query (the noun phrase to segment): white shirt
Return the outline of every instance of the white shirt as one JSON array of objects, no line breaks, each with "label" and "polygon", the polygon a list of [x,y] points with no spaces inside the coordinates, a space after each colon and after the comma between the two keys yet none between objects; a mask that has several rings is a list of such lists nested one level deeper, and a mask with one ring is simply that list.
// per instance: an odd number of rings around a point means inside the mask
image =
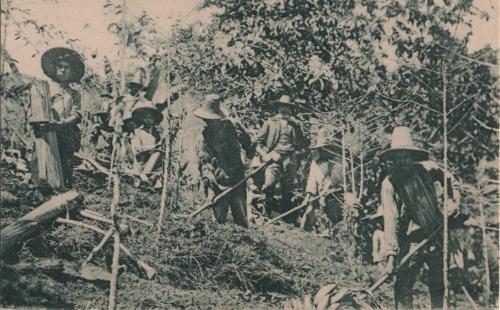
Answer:
[{"label": "white shirt", "polygon": [[55,119],[59,120],[63,120],[69,117],[74,114],[80,115],[81,104],[81,100],[80,93],[76,90],[69,87],[64,87],[57,83],[53,82],[49,82],[49,90],[51,98],[51,107],[55,115],[54,114]]},{"label": "white shirt", "polygon": [[311,163],[310,168],[308,179],[306,187],[306,192],[315,195],[331,190],[335,186],[341,184],[341,167],[334,163],[327,161],[319,162],[314,159]]},{"label": "white shirt", "polygon": [[142,151],[154,148],[157,142],[155,136],[144,129],[141,127],[134,130],[134,134],[131,138],[131,147],[134,154],[138,154]]}]

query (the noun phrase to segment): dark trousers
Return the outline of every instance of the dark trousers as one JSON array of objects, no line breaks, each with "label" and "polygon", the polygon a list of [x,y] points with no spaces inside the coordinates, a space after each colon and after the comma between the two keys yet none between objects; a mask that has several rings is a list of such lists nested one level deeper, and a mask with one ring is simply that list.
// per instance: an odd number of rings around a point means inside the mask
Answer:
[{"label": "dark trousers", "polygon": [[330,221],[334,225],[338,223],[342,220],[342,206],[333,198],[328,198],[326,199],[321,199],[315,202],[311,205],[312,209],[306,211],[304,222],[304,229],[307,231],[313,231],[316,218],[320,211],[325,213]]},{"label": "dark trousers", "polygon": [[[396,275],[396,279],[394,289],[396,308],[409,309],[413,308],[413,288],[418,275],[424,264],[427,264],[429,271],[428,285],[431,299],[431,304],[432,308],[442,308],[443,304],[444,294],[443,267],[443,251],[441,246],[437,241],[422,249],[411,257],[399,270]],[[404,257],[410,250],[410,243],[402,247],[400,257]]]},{"label": "dark trousers", "polygon": [[[292,154],[288,156],[284,156],[279,162],[270,164],[266,169],[264,177],[264,183],[262,187],[262,192],[264,193],[266,202],[266,212],[268,216],[275,217],[272,215],[277,215],[285,212],[292,207],[291,202],[293,195],[293,187],[296,179],[297,171],[297,160],[295,155]],[[284,220],[294,220],[290,217],[296,217],[292,214]]]},{"label": "dark trousers", "polygon": [[244,186],[240,186],[240,187],[236,189],[223,198],[213,207],[214,215],[218,223],[222,224],[226,222],[227,214],[230,207],[233,219],[236,224],[246,228],[249,226],[247,218],[246,209],[246,189]]},{"label": "dark trousers", "polygon": [[61,165],[66,188],[71,188],[73,184],[73,170],[75,161],[74,157],[74,153],[78,152],[80,148],[81,144],[81,139],[79,129],[75,124],[71,126],[67,126],[62,129],[56,131],[56,135],[57,133],[58,146],[61,164]]}]

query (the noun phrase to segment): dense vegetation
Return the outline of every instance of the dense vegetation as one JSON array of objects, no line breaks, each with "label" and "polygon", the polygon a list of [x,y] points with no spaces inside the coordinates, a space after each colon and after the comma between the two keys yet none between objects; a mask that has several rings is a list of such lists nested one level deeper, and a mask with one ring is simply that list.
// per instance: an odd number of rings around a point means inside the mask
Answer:
[{"label": "dense vegetation", "polygon": [[[208,25],[175,25],[169,35],[157,31],[157,26],[147,12],[121,6],[122,1],[106,0],[102,9],[112,15],[125,15],[124,20],[108,25],[107,30],[115,35],[127,60],[146,66],[152,78],[147,95],[152,98],[157,87],[163,82],[176,92],[167,100],[178,102],[174,109],[189,113],[194,105],[178,98],[189,98],[195,103],[210,91],[223,95],[228,114],[239,120],[253,134],[269,114],[269,102],[287,93],[302,106],[297,118],[312,141],[319,127],[326,128],[344,154],[345,187],[351,189],[360,198],[365,214],[375,210],[379,203],[379,185],[384,172],[378,160],[380,151],[389,147],[389,134],[396,125],[410,126],[419,145],[430,151],[433,158],[443,165],[445,148],[448,167],[460,181],[463,198],[462,211],[476,218],[483,212],[489,224],[498,224],[498,159],[499,139],[498,76],[497,51],[487,46],[471,54],[467,46],[471,35],[470,16],[475,15],[487,16],[476,8],[472,0],[337,0],[287,0],[257,1],[235,0],[205,0],[201,8],[213,10],[214,16]],[[120,65],[107,59],[119,55],[104,55],[80,44],[78,38],[70,38],[55,25],[43,25],[31,18],[29,10],[16,6],[15,2],[7,1],[8,5],[2,7],[2,17],[8,16],[8,31],[34,49],[34,57],[56,38],[63,39],[87,59],[103,58],[104,73],[89,67],[81,86],[85,94],[84,107],[89,112],[95,111],[100,103],[97,95],[106,87],[113,87],[118,93],[120,81]],[[16,70],[15,51],[9,50],[4,41],[2,51],[1,87],[2,103],[2,137],[12,137],[11,142],[3,138],[1,143],[22,146],[29,138],[29,128],[26,124],[27,99],[26,87],[31,78]],[[179,167],[178,162],[193,160],[190,147],[186,146],[175,155],[173,167]],[[184,143],[191,140],[193,126],[188,116],[179,133]],[[37,33],[36,39],[28,35],[28,31]],[[194,190],[186,185],[182,190]]]}]

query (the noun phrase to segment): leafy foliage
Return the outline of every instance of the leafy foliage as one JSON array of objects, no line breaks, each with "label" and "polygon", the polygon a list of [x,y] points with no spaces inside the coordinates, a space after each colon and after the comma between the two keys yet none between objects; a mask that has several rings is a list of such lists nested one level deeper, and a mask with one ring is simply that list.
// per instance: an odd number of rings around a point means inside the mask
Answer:
[{"label": "leafy foliage", "polygon": [[[495,98],[499,97],[494,70],[496,63],[494,50],[486,48],[471,55],[467,53],[467,41],[471,34],[468,17],[478,13],[470,1],[458,0],[444,3],[437,1],[330,1],[214,1],[205,1],[205,7],[219,7],[212,24],[199,32],[192,28],[175,30],[172,40],[176,47],[175,53],[168,55],[178,72],[191,88],[201,93],[213,91],[226,95],[230,109],[239,115],[249,127],[254,127],[266,113],[269,101],[285,93],[299,101],[304,108],[299,117],[309,135],[313,136],[318,127],[325,127],[334,135],[341,130],[346,136],[346,147],[354,154],[351,166],[357,173],[349,182],[364,179],[367,184],[357,188],[376,195],[380,174],[377,165],[378,150],[388,147],[388,134],[395,125],[406,125],[411,127],[418,142],[430,150],[436,159],[442,159],[442,96],[444,63],[448,63],[445,74],[448,84],[446,108],[449,114],[449,156],[452,168],[463,179],[472,181],[474,167],[483,156],[494,157],[498,146]],[[462,38],[456,35],[458,26],[469,31]],[[361,176],[361,156],[367,169]]]}]

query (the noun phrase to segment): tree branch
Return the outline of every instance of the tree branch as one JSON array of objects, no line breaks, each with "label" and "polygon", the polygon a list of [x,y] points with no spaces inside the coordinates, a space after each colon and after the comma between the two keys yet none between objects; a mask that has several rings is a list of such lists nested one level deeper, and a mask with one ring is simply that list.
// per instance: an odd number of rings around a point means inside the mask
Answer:
[{"label": "tree branch", "polygon": [[500,129],[491,127],[486,124],[478,119],[474,116],[472,116],[472,119],[477,122],[480,126],[488,130],[494,131],[496,132],[500,132]]}]

